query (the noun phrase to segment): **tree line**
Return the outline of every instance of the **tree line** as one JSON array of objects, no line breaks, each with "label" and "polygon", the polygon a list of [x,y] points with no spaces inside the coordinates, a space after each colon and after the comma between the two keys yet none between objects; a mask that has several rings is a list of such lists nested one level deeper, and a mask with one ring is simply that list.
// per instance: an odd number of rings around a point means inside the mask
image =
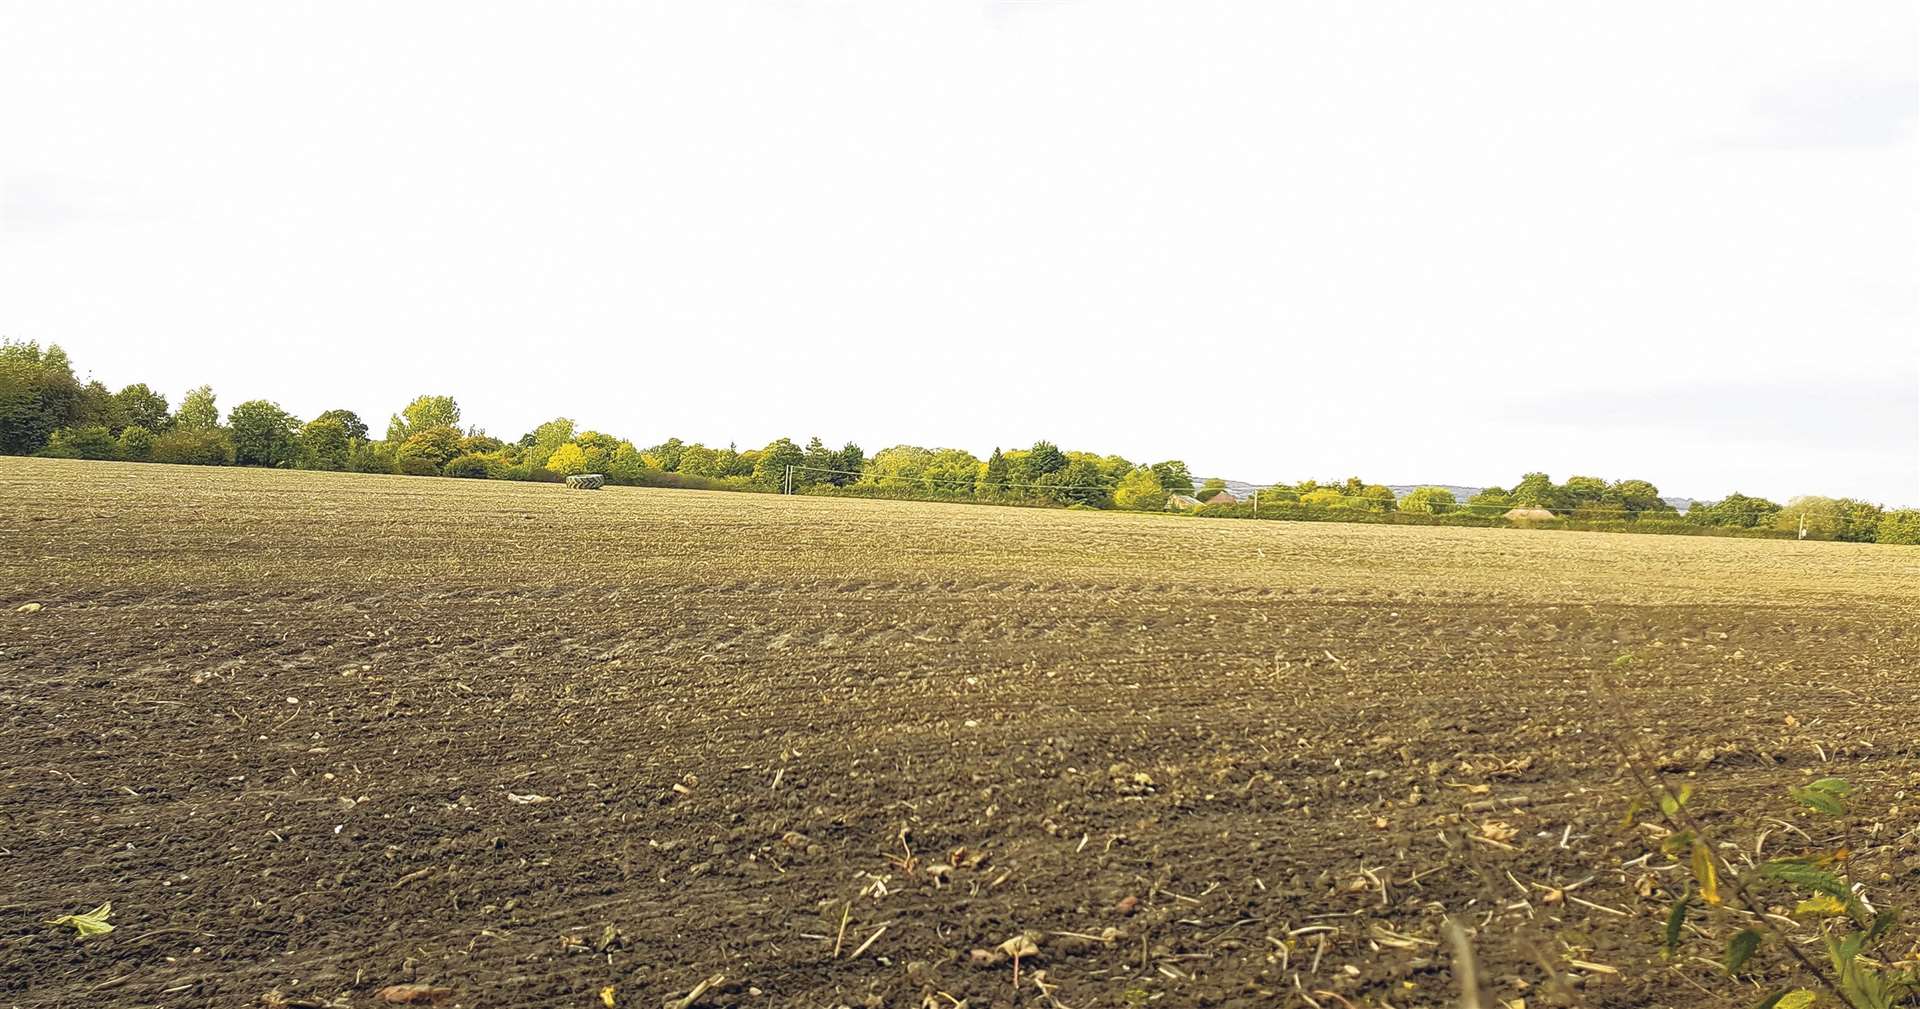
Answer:
[{"label": "tree line", "polygon": [[185,392],[177,406],[142,382],[113,391],[97,380],[80,382],[61,347],[0,340],[0,454],[201,465],[233,465],[484,479],[556,481],[581,473],[602,473],[613,484],[769,491],[789,486],[799,493],[962,500],[1063,507],[1160,511],[1184,502],[1199,516],[1493,526],[1518,521],[1572,528],[1791,536],[1883,543],[1920,543],[1920,509],[1889,510],[1851,498],[1800,497],[1784,505],[1738,493],[1680,514],[1649,481],[1575,476],[1557,484],[1545,473],[1527,473],[1512,488],[1486,488],[1462,503],[1445,487],[1419,487],[1404,495],[1357,477],[1262,487],[1255,500],[1238,501],[1218,478],[1199,485],[1180,459],[1141,465],[1120,456],[1065,450],[1044,439],[1025,449],[996,449],[983,459],[966,450],[898,445],[868,455],[855,443],[832,448],[816,437],[803,446],[784,436],[757,449],[717,448],[673,438],[647,448],[557,417],[508,442],[464,421],[452,395],[421,395],[391,416],[381,438],[352,409],[333,409],[304,421],[269,400],[242,401],[222,416],[214,391],[206,385]]}]

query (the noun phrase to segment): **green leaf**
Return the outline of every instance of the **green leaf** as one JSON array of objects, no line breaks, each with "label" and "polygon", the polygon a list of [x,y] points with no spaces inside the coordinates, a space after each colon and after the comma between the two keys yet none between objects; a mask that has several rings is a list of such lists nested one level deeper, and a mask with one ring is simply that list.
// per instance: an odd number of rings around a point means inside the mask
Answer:
[{"label": "green leaf", "polygon": [[1841,796],[1825,791],[1809,787],[1795,787],[1789,790],[1795,799],[1812,809],[1830,815],[1840,816],[1846,814],[1847,808]]},{"label": "green leaf", "polygon": [[1752,929],[1745,929],[1735,934],[1729,942],[1726,958],[1726,967],[1730,974],[1739,974],[1741,969],[1758,948],[1762,940],[1762,933]]},{"label": "green leaf", "polygon": [[1670,958],[1676,951],[1687,911],[1688,894],[1684,894],[1675,902],[1667,918],[1664,936],[1664,956]]},{"label": "green leaf", "polygon": [[1858,955],[1864,945],[1866,937],[1865,933],[1856,932],[1850,934],[1838,943],[1834,950],[1834,955],[1837,965],[1843,967],[1854,960]]},{"label": "green leaf", "polygon": [[49,920],[46,924],[56,926],[73,926],[76,930],[77,938],[82,940],[95,936],[112,932],[114,927],[106,921],[113,909],[110,900],[92,911],[84,914],[73,914],[65,915]]},{"label": "green leaf", "polygon": [[1844,798],[1853,791],[1853,786],[1843,778],[1830,777],[1817,780],[1806,787]]},{"label": "green leaf", "polygon": [[1783,990],[1775,992],[1755,1005],[1754,1009],[1808,1009],[1814,1004],[1816,996],[1813,992],[1805,989]]},{"label": "green leaf", "polygon": [[1830,895],[1844,901],[1849,900],[1851,895],[1845,883],[1831,874],[1813,867],[1803,862],[1791,860],[1776,860],[1761,864],[1761,872],[1770,878]]},{"label": "green leaf", "polygon": [[1684,808],[1692,793],[1692,786],[1683,784],[1677,795],[1670,791],[1663,789],[1660,798],[1661,811],[1668,817],[1676,816],[1680,810]]},{"label": "green leaf", "polygon": [[1870,947],[1875,943],[1894,925],[1898,922],[1899,914],[1897,910],[1890,909],[1883,911],[1876,915],[1866,930],[1865,946]]}]

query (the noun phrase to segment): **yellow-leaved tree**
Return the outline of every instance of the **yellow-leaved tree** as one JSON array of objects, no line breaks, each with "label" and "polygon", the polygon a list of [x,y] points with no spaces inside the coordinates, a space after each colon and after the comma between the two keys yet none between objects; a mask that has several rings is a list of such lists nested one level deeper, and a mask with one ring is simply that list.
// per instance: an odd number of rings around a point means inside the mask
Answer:
[{"label": "yellow-leaved tree", "polygon": [[589,461],[586,452],[577,444],[569,442],[556,448],[546,462],[546,469],[561,476],[579,475],[588,472]]},{"label": "yellow-leaved tree", "polygon": [[1149,511],[1164,509],[1169,494],[1155,473],[1149,468],[1136,468],[1125,475],[1116,487],[1113,495],[1115,504],[1122,509]]}]

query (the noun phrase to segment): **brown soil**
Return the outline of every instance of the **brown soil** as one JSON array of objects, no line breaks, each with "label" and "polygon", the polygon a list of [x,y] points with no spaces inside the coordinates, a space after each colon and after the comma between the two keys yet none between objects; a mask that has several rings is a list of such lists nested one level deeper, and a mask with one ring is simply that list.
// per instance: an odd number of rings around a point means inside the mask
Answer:
[{"label": "brown soil", "polygon": [[[1493,995],[1535,1006],[1732,1005],[1744,992],[1702,959],[1660,959],[1659,924],[1683,870],[1647,853],[1650,834],[1620,826],[1628,791],[1610,747],[1622,728],[1590,694],[1590,675],[1627,651],[1639,659],[1624,675],[1641,745],[1700,789],[1700,811],[1748,851],[1790,784],[1837,772],[1862,786],[1876,896],[1910,903],[1920,892],[1912,789],[1920,787],[1916,554],[1896,548],[1510,531],[1316,526],[877,502],[0,460],[0,1002],[21,1006],[246,1006],[268,998],[369,1007],[388,984],[450,988],[444,1006],[530,1006],[675,1005],[712,977],[688,1006],[1442,1006],[1458,1000],[1440,926],[1449,914],[1468,929]],[[110,901],[115,932],[83,942],[43,921]],[[1039,949],[1015,967],[990,951],[1025,932]],[[1773,826],[1769,852],[1799,840]]]}]

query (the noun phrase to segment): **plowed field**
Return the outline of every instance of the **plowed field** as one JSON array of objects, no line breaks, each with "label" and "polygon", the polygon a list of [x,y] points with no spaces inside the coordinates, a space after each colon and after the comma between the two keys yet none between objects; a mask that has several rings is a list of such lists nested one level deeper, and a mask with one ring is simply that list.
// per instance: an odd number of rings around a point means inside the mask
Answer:
[{"label": "plowed field", "polygon": [[[443,1006],[602,1006],[755,1006],[1445,1006],[1458,999],[1441,921],[1466,926],[1493,995],[1535,1006],[1711,1005],[1736,987],[1706,960],[1659,958],[1659,925],[1682,874],[1621,820],[1628,791],[1612,746],[1623,735],[1699,789],[1698,809],[1742,849],[1791,850],[1785,786],[1839,773],[1862,788],[1863,871],[1882,901],[1919,898],[1920,551],[1861,545],[1548,532],[1296,524],[870,501],[3,459],[0,479],[0,1002],[21,1006],[375,1005],[376,990],[404,982],[445,988]],[[1589,677],[1624,653],[1629,726],[1594,700]],[[113,933],[84,941],[42,922],[111,901]],[[1025,932],[1037,949],[1015,965],[995,950]]]}]

